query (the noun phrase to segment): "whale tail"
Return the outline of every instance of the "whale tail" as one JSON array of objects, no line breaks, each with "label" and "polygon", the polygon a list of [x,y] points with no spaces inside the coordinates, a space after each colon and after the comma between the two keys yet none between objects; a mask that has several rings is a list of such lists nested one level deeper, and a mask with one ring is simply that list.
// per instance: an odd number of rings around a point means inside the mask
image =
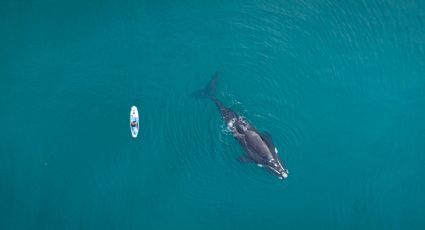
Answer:
[{"label": "whale tail", "polygon": [[215,98],[215,91],[218,78],[218,72],[215,72],[215,73],[211,79],[203,89],[195,91],[190,94],[189,93],[189,97],[196,98],[208,98],[212,99]]}]

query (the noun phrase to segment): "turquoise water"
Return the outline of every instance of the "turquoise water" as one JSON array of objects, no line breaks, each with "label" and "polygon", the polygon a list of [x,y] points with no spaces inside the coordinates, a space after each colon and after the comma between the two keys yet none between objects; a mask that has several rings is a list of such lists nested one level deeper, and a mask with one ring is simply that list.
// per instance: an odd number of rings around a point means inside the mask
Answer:
[{"label": "turquoise water", "polygon": [[[423,178],[425,157],[425,2],[396,0],[346,1],[185,1],[177,3],[170,1],[26,1],[0,0],[0,229],[325,229],[425,229],[425,183]],[[236,159],[244,152],[226,130],[213,102],[188,98],[187,94],[203,86],[216,70],[220,75],[217,98],[246,117],[260,130],[270,132],[290,173],[283,182],[256,165],[239,163]],[[129,127],[129,111],[132,104],[139,106],[141,130],[136,141],[131,138]]]}]

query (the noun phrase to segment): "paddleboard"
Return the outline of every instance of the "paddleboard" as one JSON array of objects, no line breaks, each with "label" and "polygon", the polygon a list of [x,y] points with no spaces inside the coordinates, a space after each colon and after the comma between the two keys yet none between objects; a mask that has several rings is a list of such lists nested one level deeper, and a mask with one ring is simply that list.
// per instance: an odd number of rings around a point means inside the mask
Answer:
[{"label": "paddleboard", "polygon": [[139,117],[138,110],[136,106],[132,106],[131,108],[130,115],[130,127],[131,133],[133,138],[136,138],[138,134],[139,130]]}]

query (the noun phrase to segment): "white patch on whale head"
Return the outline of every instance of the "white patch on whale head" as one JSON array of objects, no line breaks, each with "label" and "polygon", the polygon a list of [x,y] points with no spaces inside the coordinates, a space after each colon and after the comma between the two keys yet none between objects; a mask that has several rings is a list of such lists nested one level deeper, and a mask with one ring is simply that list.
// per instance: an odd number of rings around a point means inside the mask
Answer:
[{"label": "white patch on whale head", "polygon": [[263,167],[263,165],[261,164],[257,164],[258,167]]},{"label": "white patch on whale head", "polygon": [[285,168],[281,174],[283,178],[287,178],[289,173],[290,172],[286,169]]},{"label": "white patch on whale head", "polygon": [[275,147],[274,149],[276,153],[278,153],[278,149]]}]

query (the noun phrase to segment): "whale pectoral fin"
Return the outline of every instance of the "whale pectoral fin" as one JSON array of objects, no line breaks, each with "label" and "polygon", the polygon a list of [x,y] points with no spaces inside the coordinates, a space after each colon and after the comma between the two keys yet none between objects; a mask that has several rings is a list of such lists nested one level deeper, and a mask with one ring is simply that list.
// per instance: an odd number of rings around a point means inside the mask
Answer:
[{"label": "whale pectoral fin", "polygon": [[238,161],[242,163],[252,163],[253,161],[248,157],[244,155],[242,155],[238,157]]},{"label": "whale pectoral fin", "polygon": [[275,148],[274,144],[273,146],[272,138],[270,134],[266,132],[262,133],[261,132],[260,136],[264,141],[270,149],[274,150]]}]

